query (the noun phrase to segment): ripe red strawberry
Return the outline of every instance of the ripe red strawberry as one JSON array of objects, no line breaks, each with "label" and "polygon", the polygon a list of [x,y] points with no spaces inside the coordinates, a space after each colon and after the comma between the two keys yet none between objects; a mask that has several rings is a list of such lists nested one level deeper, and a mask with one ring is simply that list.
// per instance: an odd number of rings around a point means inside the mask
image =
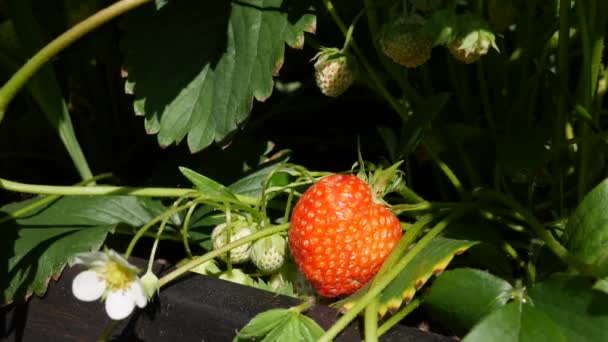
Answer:
[{"label": "ripe red strawberry", "polygon": [[325,297],[333,297],[352,293],[361,287],[373,277],[402,235],[401,227],[398,219],[384,206],[375,202],[369,186],[354,175],[331,175],[320,180],[305,192],[295,207],[291,219],[288,242],[295,260],[303,274],[308,278],[319,294]]}]

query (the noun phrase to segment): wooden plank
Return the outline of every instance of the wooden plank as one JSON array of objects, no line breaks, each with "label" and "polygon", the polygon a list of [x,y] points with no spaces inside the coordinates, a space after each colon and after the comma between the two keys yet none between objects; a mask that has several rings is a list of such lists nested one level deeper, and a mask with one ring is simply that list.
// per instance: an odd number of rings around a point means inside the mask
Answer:
[{"label": "wooden plank", "polygon": [[[287,308],[299,304],[299,300],[201,275],[191,274],[166,287],[161,291],[160,296],[143,310],[136,310],[134,314],[117,327],[114,338],[118,340],[133,341],[231,341],[236,331],[245,325],[256,314],[272,308]],[[44,298],[33,297],[28,304],[13,305],[0,311],[0,336],[7,341],[95,341],[110,322],[102,303],[98,302],[85,303],[77,300],[71,293],[71,281],[82,269],[76,268],[66,268],[58,282],[52,282]],[[380,339],[384,341],[420,341],[437,342],[450,341],[448,337],[422,332],[413,328],[402,326],[397,326]],[[338,311],[323,305],[315,305],[306,313],[327,329],[339,316]],[[337,341],[361,341],[361,335],[358,324],[352,324],[338,337]]]}]

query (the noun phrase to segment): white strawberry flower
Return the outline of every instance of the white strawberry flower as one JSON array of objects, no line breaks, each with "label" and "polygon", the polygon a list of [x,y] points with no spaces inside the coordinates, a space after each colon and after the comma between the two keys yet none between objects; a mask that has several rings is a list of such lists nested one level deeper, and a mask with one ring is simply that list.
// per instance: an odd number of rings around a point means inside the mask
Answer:
[{"label": "white strawberry flower", "polygon": [[93,252],[76,254],[71,264],[84,264],[88,269],[78,274],[74,279],[72,285],[72,290],[75,297],[82,301],[88,302],[100,299],[105,300],[105,308],[109,317],[114,320],[120,320],[129,316],[133,311],[135,307],[144,308],[148,302],[141,282],[138,276],[139,269],[130,263],[119,254],[112,250],[108,250],[104,252]]}]

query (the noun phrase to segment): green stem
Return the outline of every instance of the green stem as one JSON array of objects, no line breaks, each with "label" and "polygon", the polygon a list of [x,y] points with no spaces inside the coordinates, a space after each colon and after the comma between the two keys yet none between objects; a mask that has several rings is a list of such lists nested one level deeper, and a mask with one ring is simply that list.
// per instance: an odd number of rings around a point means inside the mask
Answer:
[{"label": "green stem", "polygon": [[[158,230],[156,234],[156,237],[153,244],[150,255],[147,270],[147,272],[152,272],[152,268],[154,263],[155,256],[159,242],[165,227],[170,217],[171,216],[166,216],[162,221]],[[173,209],[177,207],[179,203],[183,198],[181,198],[174,202],[174,203],[172,207]]]},{"label": "green stem", "polygon": [[103,9],[69,29],[44,47],[24,64],[9,80],[0,90],[0,121],[2,120],[8,105],[18,92],[38,70],[60,52],[89,32],[104,24],[112,19],[153,0],[121,0]]},{"label": "green stem", "polygon": [[[594,0],[589,0],[589,6],[585,6],[585,1],[576,1],[583,51],[583,62],[581,67],[580,94],[582,105],[587,111],[592,113],[593,123],[597,124],[599,120],[599,112],[593,110],[593,105],[601,63],[602,53],[604,45],[603,38],[606,14],[600,12],[606,8],[603,0],[599,0],[600,10],[593,10],[598,3]],[[590,175],[588,171],[592,162],[592,144],[585,144],[580,146],[580,155],[578,171],[578,197],[581,201],[587,192],[590,180]],[[580,135],[584,137],[590,133],[588,125],[583,125],[580,130]]]},{"label": "green stem", "polygon": [[407,212],[429,211],[443,209],[453,207],[460,205],[460,203],[438,202],[422,202],[415,204],[400,204],[391,206],[390,209],[395,215],[398,215]]},{"label": "green stem", "polygon": [[431,149],[429,145],[423,142],[423,145],[429,154],[431,158],[437,165],[448,179],[460,195],[461,197],[465,197],[464,190],[462,184],[458,178],[448,165],[439,158],[437,154]]},{"label": "green stem", "polygon": [[182,241],[184,245],[185,250],[189,258],[192,258],[192,254],[190,248],[188,238],[188,232],[190,220],[193,213],[196,208],[196,204],[189,208],[187,213],[185,217],[181,232],[182,236]]},{"label": "green stem", "polygon": [[405,317],[410,313],[416,309],[422,302],[419,298],[416,298],[413,300],[403,308],[393,315],[382,324],[378,329],[378,338],[384,334]]},{"label": "green stem", "polygon": [[364,330],[365,342],[378,342],[378,298],[373,298],[370,302],[365,309],[364,318]]},{"label": "green stem", "polygon": [[422,97],[418,92],[409,82],[407,78],[404,74],[404,68],[392,62],[382,53],[382,49],[379,43],[380,31],[380,26],[377,19],[377,14],[375,9],[376,5],[373,0],[364,0],[365,8],[368,20],[368,26],[374,47],[378,57],[384,68],[398,85],[399,85],[403,94],[415,104],[420,104],[422,101]]},{"label": "green stem", "polygon": [[456,210],[447,217],[441,221],[432,229],[392,268],[378,278],[375,286],[370,287],[367,293],[360,298],[353,307],[334,323],[317,342],[329,342],[335,338],[369,303],[372,300],[382,292],[390,283],[409,263],[409,262],[455,219],[461,216],[471,209],[470,205]]},{"label": "green stem", "polygon": [[[394,191],[398,193],[406,199],[412,202],[417,203],[423,202],[426,200],[419,195],[409,187],[407,186],[402,182],[398,186]],[[409,171],[410,167],[409,166],[409,162],[406,161],[406,168],[409,170],[406,172],[408,177],[411,176],[411,171]]]},{"label": "green stem", "polygon": [[283,224],[267,228],[248,236],[225,245],[222,247],[207,253],[194,259],[164,276],[160,279],[159,286],[161,287],[174,280],[187,272],[191,269],[205,262],[225,253],[226,253],[232,249],[247,243],[288,229],[289,227],[289,223]]},{"label": "green stem", "polygon": [[357,22],[360,18],[365,12],[363,10],[359,12],[359,13],[353,20],[348,29],[347,33],[345,37],[345,41],[342,49],[341,50],[343,53],[347,52],[349,46],[352,39],[352,35],[354,30],[354,28]]},{"label": "green stem", "polygon": [[[13,220],[28,213],[53,201],[61,197],[60,195],[53,195],[51,196],[43,197],[36,201],[26,206],[15,211],[4,217],[0,218],[0,224],[8,221]],[[104,173],[93,177],[87,180],[80,182],[75,185],[79,186],[83,186],[107,178],[112,177],[112,174],[108,173]],[[1,189],[1,182],[0,187]]]},{"label": "green stem", "polygon": [[483,191],[476,194],[480,196],[478,197],[484,198],[502,203],[513,209],[522,216],[522,217],[531,227],[539,238],[541,238],[552,252],[568,265],[573,268],[577,269],[584,274],[593,274],[597,273],[597,267],[585,263],[581,261],[573,255],[538,221],[534,215],[514,200],[496,191]]},{"label": "green stem", "polygon": [[298,305],[290,308],[289,310],[294,312],[301,313],[310,309],[315,302],[315,301],[314,297],[309,297],[309,298],[305,300],[305,301]]},{"label": "green stem", "polygon": [[[399,114],[402,120],[407,121],[409,117],[405,108],[396,101],[384,85],[382,81],[373,68],[354,39],[351,39],[350,45],[357,56],[357,57],[371,78],[380,93],[394,110]],[[325,6],[335,23],[346,37],[348,30],[332,3],[331,0],[322,0]]]},{"label": "green stem", "polygon": [[[34,184],[30,184],[15,182],[0,178],[0,189],[17,192],[26,193],[52,195],[96,196],[109,195],[126,195],[144,197],[181,197],[183,196],[193,198],[200,197],[201,193],[193,189],[169,188],[137,187],[105,186],[54,186]],[[241,195],[236,195],[239,202],[255,206],[258,202],[257,198]]]}]

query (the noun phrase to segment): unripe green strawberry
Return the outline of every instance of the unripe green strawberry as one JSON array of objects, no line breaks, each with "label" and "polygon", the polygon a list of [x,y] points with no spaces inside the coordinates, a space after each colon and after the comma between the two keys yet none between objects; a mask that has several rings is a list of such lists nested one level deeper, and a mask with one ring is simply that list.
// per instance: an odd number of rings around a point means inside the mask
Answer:
[{"label": "unripe green strawberry", "polygon": [[351,55],[336,48],[324,48],[312,59],[316,61],[314,65],[315,69],[315,78],[317,86],[324,95],[331,97],[337,97],[344,93],[354,82],[357,69],[355,59]]},{"label": "unripe green strawberry", "polygon": [[495,43],[495,36],[491,31],[482,28],[470,31],[463,36],[459,37],[448,44],[448,48],[451,54],[457,59],[468,64],[475,62],[483,55],[487,54],[490,48],[493,47],[498,50]]},{"label": "unripe green strawberry", "polygon": [[[352,293],[363,286],[373,277],[402,235],[400,221],[382,204],[378,203],[372,192],[370,186],[354,175],[331,175],[321,179],[305,192],[296,205],[292,214],[289,231],[289,245],[295,261],[302,272],[315,288],[319,294],[325,297],[334,297]],[[373,193],[383,193],[379,189]]]},{"label": "unripe green strawberry", "polygon": [[263,274],[272,274],[279,270],[285,261],[286,247],[286,242],[284,238],[277,234],[268,236],[256,241],[252,246],[250,255],[253,263]]},{"label": "unripe green strawberry", "polygon": [[252,286],[255,284],[254,280],[240,269],[231,269],[233,270],[223,272],[223,273],[219,275],[219,279],[220,279],[236,283],[243,285]]},{"label": "unripe green strawberry", "polygon": [[[220,224],[213,229],[211,237],[214,249],[220,248],[227,244],[248,236],[254,233],[255,229],[251,227],[251,224],[245,221],[238,220],[231,223],[229,226],[225,223]],[[247,243],[230,250],[230,263],[237,264],[247,262],[250,258],[250,251],[251,243]],[[220,257],[223,261],[227,261],[226,253]]]},{"label": "unripe green strawberry", "polygon": [[425,63],[431,56],[431,52],[433,45],[431,38],[422,29],[425,21],[420,17],[413,16],[406,18],[400,18],[390,23],[385,26],[380,40],[380,44],[384,53],[395,62],[409,68],[415,68]]}]

